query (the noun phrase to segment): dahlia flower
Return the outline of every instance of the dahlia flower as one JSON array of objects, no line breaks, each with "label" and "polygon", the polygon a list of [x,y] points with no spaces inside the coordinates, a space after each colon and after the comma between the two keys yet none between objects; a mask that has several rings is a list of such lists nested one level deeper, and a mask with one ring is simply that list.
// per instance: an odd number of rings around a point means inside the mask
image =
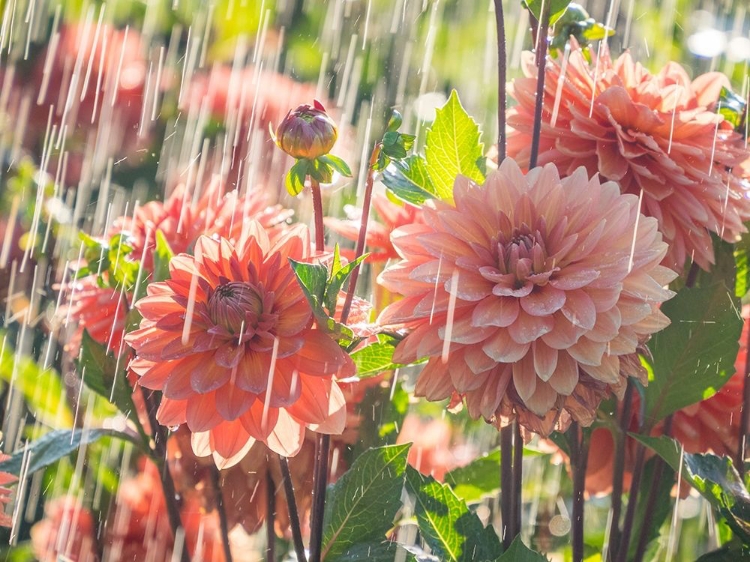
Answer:
[{"label": "dahlia flower", "polygon": [[[202,234],[224,237],[234,242],[239,240],[248,220],[256,220],[274,237],[281,233],[292,213],[278,205],[268,205],[264,191],[254,191],[240,198],[235,190],[225,195],[222,184],[214,179],[195,201],[181,184],[164,203],[153,201],[137,208],[133,216],[117,218],[108,235],[127,234],[127,242],[134,250],[128,257],[139,259],[146,270],[152,270],[156,231],[160,229],[174,254],[188,251]],[[121,342],[124,334],[127,305],[132,301],[132,294],[110,287],[101,287],[95,274],[66,283],[62,288],[67,294],[57,313],[58,321],[77,323],[78,328],[67,344],[67,349],[75,354],[79,346],[82,332],[85,327],[94,340],[116,351],[122,349]]]},{"label": "dahlia flower", "polygon": [[[2,509],[2,505],[10,503],[12,490],[6,487],[7,484],[11,484],[17,481],[17,477],[9,473],[4,472],[0,472],[0,526],[10,527],[12,524],[12,517]],[[9,459],[10,455],[0,454],[0,463]]]},{"label": "dahlia flower", "polygon": [[393,232],[392,241],[403,260],[380,275],[381,284],[405,298],[387,307],[378,320],[380,324],[409,330],[394,353],[393,361],[408,364],[422,358],[430,358],[418,378],[415,394],[439,401],[455,394],[464,396],[470,416],[500,424],[513,417],[530,430],[545,433],[573,419],[587,425],[592,422],[598,402],[612,390],[621,395],[628,376],[643,376],[627,358],[643,340],[669,323],[657,306],[674,294],[663,288],[677,274],[659,264],[667,251],[655,219],[639,215],[637,197],[620,193],[616,183],[601,183],[581,168],[562,181],[553,165],[532,169],[525,177],[514,160],[506,159],[481,187],[460,175],[454,186],[455,205],[433,199],[423,206],[424,224],[404,226]]},{"label": "dahlia flower", "polygon": [[272,451],[290,457],[300,452],[306,427],[321,433],[341,434],[346,421],[345,398],[333,378],[354,375],[354,364],[329,335],[314,325],[312,311],[287,259],[304,260],[310,257],[309,231],[302,225],[292,228],[273,245],[259,223],[248,224],[249,234],[234,247],[229,241],[201,236],[195,246],[194,257],[184,254],[171,259],[169,281],[149,285],[148,294],[135,305],[143,317],[140,328],[124,337],[138,355],[129,367],[140,376],[139,384],[164,393],[157,416],[161,424],[174,426],[186,423],[192,434],[192,446],[196,456],[212,455],[219,468],[235,465],[258,440],[264,442]]},{"label": "dahlia flower", "polygon": [[[564,176],[584,165],[590,176],[599,172],[604,179],[616,181],[623,193],[642,194],[642,213],[656,218],[669,249],[664,265],[680,271],[688,258],[707,270],[714,258],[710,232],[732,243],[745,228],[742,223],[750,218],[749,182],[741,177],[740,165],[749,157],[744,142],[733,126],[713,110],[722,86],[729,86],[728,80],[720,73],[705,74],[691,81],[683,68],[675,63],[669,64],[653,76],[627,53],[612,61],[607,50],[591,65],[573,41],[567,64],[553,59],[547,61],[543,113],[538,163],[542,165],[553,161]],[[526,77],[515,80],[509,91],[519,104],[509,112],[508,155],[516,159],[522,167],[528,167],[533,127],[537,69],[528,53],[523,63]]]}]

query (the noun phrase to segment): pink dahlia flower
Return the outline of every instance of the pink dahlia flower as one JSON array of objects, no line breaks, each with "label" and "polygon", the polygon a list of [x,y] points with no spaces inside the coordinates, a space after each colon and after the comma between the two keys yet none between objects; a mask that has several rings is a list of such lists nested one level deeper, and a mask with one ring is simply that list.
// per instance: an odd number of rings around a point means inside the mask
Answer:
[{"label": "pink dahlia flower", "polygon": [[470,416],[499,424],[515,416],[528,429],[546,434],[558,421],[563,427],[571,417],[585,425],[592,421],[598,402],[612,390],[622,393],[628,375],[639,375],[629,360],[639,343],[670,322],[659,310],[659,304],[674,294],[663,287],[677,275],[659,264],[667,251],[655,219],[639,216],[637,196],[621,195],[616,183],[601,183],[581,168],[562,181],[553,165],[532,169],[525,177],[514,160],[506,159],[481,187],[460,176],[454,184],[454,205],[433,199],[423,206],[424,224],[405,226],[393,232],[393,242],[403,261],[387,269],[379,278],[386,288],[405,296],[382,312],[378,323],[410,331],[395,350],[394,361],[405,364],[429,357],[416,385],[416,394],[438,401],[455,394],[464,395]]},{"label": "pink dahlia flower", "polygon": [[192,434],[192,447],[197,456],[212,455],[220,468],[236,465],[257,440],[265,443],[272,451],[291,457],[301,449],[306,428],[322,433],[341,434],[347,421],[345,397],[333,378],[354,375],[354,363],[328,334],[315,326],[311,309],[287,259],[305,260],[310,257],[309,231],[301,225],[291,229],[273,245],[259,223],[249,224],[250,234],[235,246],[225,239],[217,240],[202,236],[195,245],[194,257],[184,254],[171,259],[169,280],[148,286],[148,295],[135,305],[143,317],[140,328],[124,337],[138,355],[129,367],[140,376],[139,384],[164,393],[157,417],[161,423],[170,427],[186,423]]},{"label": "pink dahlia flower", "polygon": [[[669,250],[664,264],[679,271],[688,257],[706,270],[713,263],[712,232],[731,242],[746,229],[742,223],[750,218],[749,183],[741,178],[740,166],[748,157],[744,142],[728,121],[714,111],[721,87],[729,83],[721,73],[704,74],[692,82],[681,66],[671,62],[654,76],[633,60],[627,52],[613,62],[606,50],[594,63],[589,64],[576,44],[571,51],[563,74],[561,60],[547,60],[543,117],[538,163],[543,165],[554,161],[563,176],[571,174],[580,166],[584,166],[590,175],[599,172],[605,180],[617,181],[623,193],[643,194],[642,213],[656,218]],[[516,159],[522,167],[528,166],[532,133],[537,71],[531,56],[526,56],[524,67],[527,78],[516,79],[509,91],[519,104],[509,113],[508,155]]]}]

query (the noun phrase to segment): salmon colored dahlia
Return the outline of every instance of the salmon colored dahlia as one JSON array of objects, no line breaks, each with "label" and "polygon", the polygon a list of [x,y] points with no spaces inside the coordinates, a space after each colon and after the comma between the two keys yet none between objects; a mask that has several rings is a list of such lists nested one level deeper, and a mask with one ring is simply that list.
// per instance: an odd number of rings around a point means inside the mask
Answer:
[{"label": "salmon colored dahlia", "polygon": [[[156,231],[161,231],[174,254],[189,251],[201,235],[220,236],[235,242],[239,240],[249,219],[258,221],[273,238],[286,229],[286,222],[293,212],[278,205],[268,205],[265,192],[259,189],[241,197],[235,191],[225,193],[222,184],[214,179],[197,198],[181,184],[165,202],[152,201],[136,209],[133,216],[116,218],[109,232],[109,237],[127,233],[126,243],[134,249],[125,259],[140,259],[147,272],[152,270]],[[95,274],[65,284],[66,297],[57,312],[58,320],[66,323],[70,321],[76,322],[79,327],[65,346],[72,353],[76,353],[79,347],[82,331],[86,328],[94,340],[117,352],[122,346],[127,308],[132,302],[132,294],[108,287],[101,287]]]},{"label": "salmon colored dahlia", "polygon": [[562,181],[553,165],[532,169],[525,177],[514,160],[506,159],[481,187],[460,175],[454,186],[455,205],[433,199],[423,206],[424,224],[405,226],[393,232],[393,243],[403,260],[385,271],[380,279],[387,289],[405,296],[382,312],[378,323],[409,330],[394,353],[394,362],[407,363],[429,357],[416,385],[416,394],[438,401],[456,394],[464,396],[470,415],[501,425],[515,416],[529,430],[545,433],[573,419],[587,425],[592,422],[598,402],[612,390],[621,394],[628,376],[638,376],[629,359],[643,340],[669,323],[657,307],[674,293],[663,288],[677,274],[659,264],[667,251],[655,219],[639,215],[637,197],[620,193],[616,184],[592,178],[581,168]]},{"label": "salmon colored dahlia", "polygon": [[312,313],[287,259],[306,260],[310,257],[309,230],[301,224],[291,229],[273,245],[259,223],[249,223],[249,234],[234,247],[229,241],[201,236],[195,246],[194,256],[183,254],[171,260],[169,281],[148,285],[148,295],[135,305],[143,317],[140,328],[124,338],[136,350],[137,358],[129,364],[144,386],[164,393],[157,417],[167,427],[186,423],[192,434],[192,447],[198,457],[212,454],[219,468],[235,465],[258,440],[277,453],[291,457],[300,451],[306,428],[322,433],[341,434],[347,421],[345,397],[333,378],[354,375],[354,364],[333,339],[314,324]]},{"label": "salmon colored dahlia", "polygon": [[[627,53],[612,61],[607,50],[590,65],[577,45],[573,45],[563,76],[561,60],[547,60],[543,117],[538,161],[541,166],[554,161],[563,176],[571,174],[580,166],[584,166],[590,175],[599,172],[605,180],[617,181],[623,193],[643,194],[642,212],[657,219],[664,238],[669,244],[665,265],[680,271],[688,258],[707,270],[714,259],[710,233],[715,233],[731,243],[745,228],[742,223],[750,218],[749,183],[741,178],[740,165],[748,156],[744,141],[714,108],[722,86],[729,86],[728,80],[721,73],[708,73],[691,81],[683,68],[675,63],[668,64],[656,75],[651,74]],[[528,166],[533,127],[537,69],[528,53],[523,63],[526,77],[515,80],[509,91],[519,104],[509,114],[508,155],[516,159],[522,167]]]}]

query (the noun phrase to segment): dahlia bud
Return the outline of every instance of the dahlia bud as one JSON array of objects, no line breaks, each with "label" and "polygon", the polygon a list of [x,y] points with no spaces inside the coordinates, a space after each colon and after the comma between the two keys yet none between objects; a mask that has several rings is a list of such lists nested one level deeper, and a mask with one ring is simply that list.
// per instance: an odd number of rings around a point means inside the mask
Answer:
[{"label": "dahlia bud", "polygon": [[336,125],[326,112],[324,106],[315,99],[313,108],[305,103],[290,111],[278,127],[275,134],[275,142],[284,152],[297,159],[307,159],[311,160],[326,155],[331,150],[337,139],[338,134]]}]

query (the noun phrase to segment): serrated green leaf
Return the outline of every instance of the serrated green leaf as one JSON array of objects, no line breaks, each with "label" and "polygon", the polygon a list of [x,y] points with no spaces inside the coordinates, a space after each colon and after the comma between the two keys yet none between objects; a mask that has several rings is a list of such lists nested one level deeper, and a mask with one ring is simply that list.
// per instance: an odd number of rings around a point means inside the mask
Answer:
[{"label": "serrated green leaf", "polygon": [[53,368],[43,369],[31,358],[23,355],[17,355],[10,344],[3,340],[7,337],[4,333],[0,333],[0,377],[9,384],[12,382],[16,390],[21,392],[34,417],[41,423],[47,426],[60,429],[72,427],[74,422],[73,413],[67,403],[65,389],[58,373]]},{"label": "serrated green leaf", "polygon": [[129,434],[113,430],[97,428],[82,429],[78,428],[73,430],[57,430],[49,432],[13,454],[8,460],[0,464],[0,471],[5,472],[19,476],[26,455],[29,455],[28,468],[24,474],[31,474],[50,465],[79,448],[81,445],[93,443],[106,436],[122,439],[131,442],[140,448],[142,445],[137,438]]},{"label": "serrated green leaf", "polygon": [[650,427],[671,413],[711,396],[723,386],[735,372],[734,363],[739,347],[739,339],[742,327],[738,301],[722,282],[705,288],[683,288],[677,296],[664,304],[661,309],[671,320],[671,325],[653,336],[649,343],[654,362],[644,358],[644,363],[649,373],[649,383],[644,392],[644,407],[646,426]]},{"label": "serrated green leaf", "polygon": [[425,156],[427,172],[438,198],[448,201],[453,201],[453,188],[456,177],[460,174],[480,184],[484,182],[484,176],[477,165],[478,159],[483,156],[483,145],[480,139],[481,135],[478,125],[466,112],[460,102],[457,92],[453,90],[446,104],[436,112],[436,118],[426,135]]},{"label": "serrated green leaf", "polygon": [[[731,459],[710,454],[695,454],[683,453],[682,458],[682,480],[688,483],[700,493],[726,520],[735,533],[739,535],[746,544],[750,544],[750,496],[741,478],[734,467]],[[654,437],[639,435],[630,433],[632,437],[657,453],[675,471],[680,471],[680,445],[674,439],[664,436]]]},{"label": "serrated green leaf", "polygon": [[517,536],[506,551],[497,560],[497,562],[549,562],[547,558],[543,555],[528,548],[522,541],[520,536]]},{"label": "serrated green leaf", "polygon": [[395,345],[391,342],[378,342],[369,345],[352,353],[351,357],[354,362],[357,369],[357,376],[360,378],[366,378],[377,375],[383,372],[392,370],[404,366],[399,364],[393,363],[392,359],[395,349]]},{"label": "serrated green leaf", "polygon": [[355,460],[351,468],[329,489],[323,524],[323,537],[322,560],[328,560],[340,556],[355,545],[382,540],[393,525],[393,521],[401,505],[400,498],[403,485],[409,445],[392,445],[366,451]]},{"label": "serrated green leaf", "polygon": [[[562,17],[571,1],[572,0],[551,0],[550,9],[550,25],[554,24],[560,17]],[[542,5],[545,0],[524,0],[527,7],[537,20],[539,20],[541,16]]]},{"label": "serrated green leaf", "polygon": [[323,302],[325,293],[328,276],[328,271],[326,267],[320,264],[313,264],[296,261],[290,258],[289,261],[297,279],[308,301],[313,309],[321,307]]},{"label": "serrated green leaf", "polygon": [[112,353],[108,353],[104,345],[96,342],[89,334],[85,328],[82,335],[80,359],[76,359],[77,373],[87,387],[94,392],[116,406],[118,410],[135,423],[139,424],[138,418],[132,396],[133,391],[128,382],[126,372],[127,360],[124,356],[118,360]]},{"label": "serrated green leaf", "polygon": [[155,249],[153,255],[154,264],[153,281],[159,282],[170,278],[169,264],[174,254],[166,238],[161,230],[157,229],[155,237]]},{"label": "serrated green leaf", "polygon": [[342,289],[343,285],[351,275],[354,269],[367,258],[370,254],[364,254],[343,266],[339,266],[339,268],[332,272],[331,276],[328,280],[325,290],[324,303],[330,314],[334,313],[339,293]]},{"label": "serrated green leaf", "polygon": [[428,175],[426,161],[422,156],[412,155],[401,161],[392,162],[384,171],[382,181],[390,191],[402,200],[419,206],[429,199],[435,198],[435,189]]},{"label": "serrated green leaf", "polygon": [[440,483],[430,476],[424,476],[409,466],[406,472],[406,483],[408,492],[416,497],[415,512],[422,537],[439,560],[457,562],[483,560],[494,560],[500,555],[501,547],[497,536],[491,527],[485,528],[476,514],[470,511],[464,502],[455,495],[449,485]]}]

